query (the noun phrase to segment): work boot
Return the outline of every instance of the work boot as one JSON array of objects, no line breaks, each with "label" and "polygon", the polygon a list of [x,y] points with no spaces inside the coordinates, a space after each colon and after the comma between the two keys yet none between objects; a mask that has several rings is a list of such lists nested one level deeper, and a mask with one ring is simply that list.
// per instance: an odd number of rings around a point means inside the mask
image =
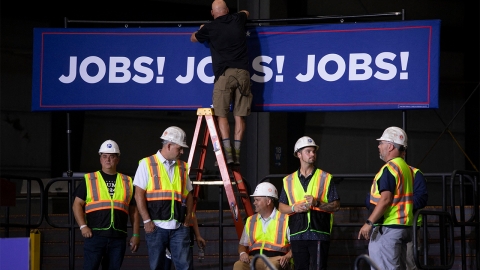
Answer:
[{"label": "work boot", "polygon": [[235,140],[234,143],[235,159],[235,165],[240,165],[240,157],[241,141],[239,140]]},{"label": "work boot", "polygon": [[234,151],[235,149],[235,163],[233,164],[237,165],[240,165],[240,149],[236,149],[235,147]]},{"label": "work boot", "polygon": [[225,146],[225,152],[226,164],[229,165],[234,163],[232,152],[232,148],[226,148]]},{"label": "work boot", "polygon": [[230,139],[227,138],[222,140],[224,151],[225,152],[226,164],[229,165],[234,163],[232,153],[232,148],[230,143]]}]

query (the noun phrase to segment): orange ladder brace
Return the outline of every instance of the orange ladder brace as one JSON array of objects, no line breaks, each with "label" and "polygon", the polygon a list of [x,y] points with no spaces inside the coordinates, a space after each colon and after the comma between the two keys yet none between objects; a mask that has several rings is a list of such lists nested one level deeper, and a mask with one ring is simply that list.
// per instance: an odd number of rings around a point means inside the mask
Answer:
[{"label": "orange ladder brace", "polygon": [[[198,146],[200,149],[199,165],[197,169],[196,180],[198,181],[202,181],[203,171],[205,162],[206,152],[208,144],[208,139],[211,138],[213,149],[215,154],[229,204],[230,209],[232,213],[237,234],[240,240],[244,226],[233,189],[232,182],[226,163],[225,158],[220,139],[220,135],[217,133],[218,128],[213,109],[209,108],[198,108],[197,113],[198,117],[194,135],[189,155],[188,162],[189,166],[191,166],[196,147]],[[231,168],[237,188],[243,203],[246,214],[250,216],[254,214],[247,189],[239,170],[238,165]],[[203,142],[197,145],[197,144],[198,136],[204,117],[208,128],[205,128]],[[200,189],[200,185],[195,185],[193,197],[194,199],[193,211],[195,211],[198,197]]]}]

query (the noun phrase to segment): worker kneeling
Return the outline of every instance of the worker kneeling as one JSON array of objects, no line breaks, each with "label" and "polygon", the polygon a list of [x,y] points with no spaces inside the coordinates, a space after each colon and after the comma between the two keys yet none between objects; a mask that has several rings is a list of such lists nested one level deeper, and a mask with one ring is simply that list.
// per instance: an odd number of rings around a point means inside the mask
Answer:
[{"label": "worker kneeling", "polygon": [[[270,263],[278,269],[290,269],[290,260],[292,256],[289,241],[288,215],[280,213],[275,206],[275,201],[278,200],[278,192],[274,185],[264,181],[257,186],[253,195],[256,214],[248,217],[240,240],[238,249],[240,258],[234,265],[233,270],[250,269],[250,263],[255,255],[261,254],[267,257]],[[269,269],[266,263],[261,259],[257,259],[255,263],[255,269]]]}]

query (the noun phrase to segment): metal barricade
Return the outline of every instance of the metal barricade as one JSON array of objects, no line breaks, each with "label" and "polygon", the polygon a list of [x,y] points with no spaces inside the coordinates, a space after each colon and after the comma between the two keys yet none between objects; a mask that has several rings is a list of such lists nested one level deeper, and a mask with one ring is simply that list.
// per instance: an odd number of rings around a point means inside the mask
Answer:
[{"label": "metal barricade", "polygon": [[253,270],[255,269],[255,266],[256,260],[260,259],[263,260],[268,268],[269,269],[273,270],[277,270],[277,268],[273,265],[271,263],[266,256],[259,254],[258,254],[254,256],[250,263],[250,269]]},{"label": "metal barricade", "polygon": [[[415,263],[419,269],[451,269],[453,265],[455,256],[454,245],[454,226],[451,215],[447,212],[443,211],[437,211],[419,210],[415,215],[413,229],[413,242]],[[439,231],[440,251],[441,265],[428,265],[428,256],[429,244],[427,236],[428,234],[428,229],[434,227],[438,227]],[[423,215],[422,224],[422,228],[424,236],[422,240],[423,248],[422,254],[423,262],[420,262],[418,251],[418,225],[417,220],[420,215]],[[439,217],[439,221],[437,225],[429,224],[428,219],[428,215],[434,215]],[[447,233],[448,237],[445,237]]]},{"label": "metal barricade", "polygon": [[46,201],[48,198],[49,190],[54,183],[59,182],[67,182],[68,188],[68,222],[60,224],[56,224],[49,218],[48,205],[45,205],[45,219],[47,223],[51,226],[55,228],[68,228],[69,232],[69,239],[68,243],[69,247],[69,269],[75,269],[75,230],[78,226],[75,221],[72,208],[74,197],[73,198],[76,185],[75,186],[76,181],[84,181],[84,177],[63,177],[51,179],[49,183],[45,187],[45,191],[44,195]]},{"label": "metal barricade", "polygon": [[[480,172],[470,171],[455,170],[451,175],[450,184],[450,209],[455,227],[460,227],[461,235],[460,239],[461,243],[461,249],[462,269],[465,270],[467,265],[466,258],[466,226],[474,227],[475,243],[477,256],[474,256],[476,260],[476,268],[480,270],[480,228],[479,205],[479,198],[480,194],[478,185],[480,184],[479,181]],[[473,208],[470,216],[467,220],[465,207],[469,198],[472,200],[470,204]],[[459,197],[459,219],[457,219],[456,206],[456,196],[457,190]]]},{"label": "metal barricade", "polygon": [[[9,238],[9,227],[25,228],[25,236],[28,237],[30,236],[30,231],[31,229],[40,227],[43,221],[44,215],[43,208],[44,210],[45,201],[43,196],[44,192],[44,187],[43,182],[40,178],[24,176],[2,175],[0,177],[9,180],[20,181],[26,181],[26,191],[25,189],[26,196],[25,223],[10,223],[10,207],[6,205],[5,212],[5,223],[0,223],[0,226],[5,228],[5,236]],[[39,186],[40,200],[40,210],[39,217],[36,223],[32,223],[31,216],[32,218],[31,208],[32,210],[32,187],[31,182],[37,182]]]},{"label": "metal barricade", "polygon": [[360,269],[358,267],[359,262],[363,260],[364,260],[369,264],[371,268],[378,270],[381,270],[369,256],[365,254],[361,254],[363,255],[359,255],[356,259],[354,264],[355,266],[354,270],[355,269],[356,270]]}]

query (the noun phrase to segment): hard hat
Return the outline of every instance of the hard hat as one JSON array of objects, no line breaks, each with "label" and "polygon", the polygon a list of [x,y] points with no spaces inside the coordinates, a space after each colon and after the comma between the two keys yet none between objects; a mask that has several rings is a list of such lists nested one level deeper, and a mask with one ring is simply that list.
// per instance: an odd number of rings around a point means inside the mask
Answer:
[{"label": "hard hat", "polygon": [[119,157],[120,155],[120,150],[118,145],[115,141],[111,140],[106,140],[100,147],[99,151],[99,155],[101,155],[103,153],[109,153],[114,154],[112,153],[118,154]]},{"label": "hard hat", "polygon": [[272,198],[278,199],[278,195],[277,190],[274,185],[268,182],[263,182],[259,184],[258,184],[254,192],[255,193],[251,195],[252,197],[263,196],[274,197]]},{"label": "hard hat", "polygon": [[175,126],[170,126],[172,127],[169,127],[165,130],[160,138],[174,143],[179,145],[185,148],[188,148],[188,145],[186,143],[186,135],[184,131],[180,128]]},{"label": "hard hat", "polygon": [[407,145],[407,136],[403,129],[393,126],[386,129],[385,130],[382,135],[381,138],[378,138],[377,141],[386,141],[395,143],[404,146],[406,149]]},{"label": "hard hat", "polygon": [[293,153],[295,157],[297,156],[296,154],[301,148],[312,146],[310,147],[315,147],[316,150],[318,150],[319,146],[315,144],[314,140],[311,138],[307,136],[304,136],[297,140],[297,141],[294,148],[294,153]]}]

